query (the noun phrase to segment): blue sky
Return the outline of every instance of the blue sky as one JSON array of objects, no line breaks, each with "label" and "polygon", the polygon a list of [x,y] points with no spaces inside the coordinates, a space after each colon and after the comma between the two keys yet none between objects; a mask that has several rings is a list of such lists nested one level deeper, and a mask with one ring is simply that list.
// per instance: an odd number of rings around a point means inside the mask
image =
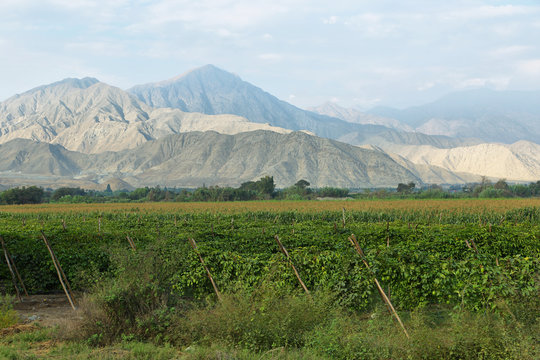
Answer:
[{"label": "blue sky", "polygon": [[124,89],[137,84],[162,80],[176,76],[190,69],[210,63],[232,72],[282,99],[302,107],[317,105],[329,100],[348,107],[368,108],[375,105],[408,106],[426,102],[453,91],[482,87],[504,90],[540,90],[540,1],[430,1],[426,0],[410,1],[230,0],[201,0],[195,1],[151,0],[1,0],[0,8],[0,101],[33,87],[71,77],[91,76]]}]

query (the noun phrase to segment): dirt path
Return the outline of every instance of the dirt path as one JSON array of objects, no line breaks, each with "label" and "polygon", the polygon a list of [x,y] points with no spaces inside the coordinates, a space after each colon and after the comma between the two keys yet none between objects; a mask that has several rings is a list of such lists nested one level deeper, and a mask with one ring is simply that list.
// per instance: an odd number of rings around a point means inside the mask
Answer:
[{"label": "dirt path", "polygon": [[72,309],[65,295],[63,294],[53,294],[51,295],[33,295],[22,298],[22,302],[17,302],[14,304],[14,308],[20,315],[24,323],[25,322],[36,322],[46,327],[58,325],[67,321],[78,319],[78,313]]}]

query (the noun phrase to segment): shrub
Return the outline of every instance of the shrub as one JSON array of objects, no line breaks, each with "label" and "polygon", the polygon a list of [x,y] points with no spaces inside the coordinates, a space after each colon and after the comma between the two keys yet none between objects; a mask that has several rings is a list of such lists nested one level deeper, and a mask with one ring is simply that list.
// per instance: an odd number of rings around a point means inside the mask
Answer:
[{"label": "shrub", "polygon": [[0,329],[6,328],[15,324],[18,322],[18,318],[17,314],[13,308],[12,304],[14,299],[11,295],[0,295]]}]

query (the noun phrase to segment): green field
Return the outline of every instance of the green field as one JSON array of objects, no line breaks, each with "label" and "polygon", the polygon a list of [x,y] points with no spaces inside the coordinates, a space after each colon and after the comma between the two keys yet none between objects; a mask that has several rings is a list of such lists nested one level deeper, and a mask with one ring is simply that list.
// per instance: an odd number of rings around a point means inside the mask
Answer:
[{"label": "green field", "polygon": [[[535,358],[539,355],[540,213],[538,198],[515,201],[499,200],[336,201],[167,204],[42,205],[30,207],[3,207],[0,211],[0,231],[30,293],[37,294],[63,291],[41,236],[43,230],[79,299],[82,321],[71,325],[73,330],[36,330],[45,338],[61,338],[48,353],[64,356],[75,347],[87,358],[98,358],[104,348],[120,355],[112,358],[128,358],[139,350],[151,357],[218,358],[225,355],[234,358],[510,358]],[[409,340],[387,311],[373,279],[378,280],[409,331]],[[10,345],[0,356],[27,354],[15,340],[22,335],[8,335],[0,341]],[[278,235],[311,295],[306,295],[289,263],[275,242]],[[223,298],[219,301],[197,253],[187,239],[193,238]],[[1,290],[13,294],[10,272],[4,261],[0,267]],[[361,257],[347,239],[354,233],[365,255]],[[132,238],[137,250],[131,249],[127,236]]]}]

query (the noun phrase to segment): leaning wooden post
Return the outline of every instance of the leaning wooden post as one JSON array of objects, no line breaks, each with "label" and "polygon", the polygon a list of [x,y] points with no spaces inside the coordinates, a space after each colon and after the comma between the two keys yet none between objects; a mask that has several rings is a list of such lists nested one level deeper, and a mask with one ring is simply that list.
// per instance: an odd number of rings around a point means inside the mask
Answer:
[{"label": "leaning wooden post", "polygon": [[209,270],[204,261],[201,255],[198,250],[198,248],[193,238],[188,238],[190,244],[198,256],[200,261],[207,273],[207,275],[210,280],[219,301],[223,301],[220,293]]},{"label": "leaning wooden post", "polygon": [[29,296],[29,295],[22,279],[14,261],[10,253],[5,244],[4,240],[2,236],[0,236],[0,242],[2,243],[3,251],[4,249],[4,254],[9,258],[8,265],[12,267],[15,273],[24,292],[25,296]]},{"label": "leaning wooden post", "polygon": [[[69,287],[69,284],[62,269],[46,237],[45,236],[43,231],[41,231],[44,242],[50,254],[59,278],[59,280],[62,286],[70,304],[74,311],[75,310],[76,310],[74,303],[70,294],[70,292],[66,286],[66,283],[67,283]],[[63,277],[64,277],[66,282],[64,281]]]},{"label": "leaning wooden post", "polygon": [[287,251],[279,239],[278,235],[275,235],[275,239],[278,244],[281,251],[284,254],[293,270],[299,282],[304,290],[308,296],[311,296],[309,291],[304,283],[301,278],[289,255]]},{"label": "leaning wooden post", "polygon": [[128,234],[126,237],[133,251],[137,250],[136,249],[136,247],[133,241]]},{"label": "leaning wooden post", "polygon": [[[62,267],[61,267],[60,263],[55,254],[53,250],[52,255],[54,258],[54,260],[58,266],[58,267],[69,292],[73,299],[73,292],[70,286],[70,284],[64,272]],[[52,247],[50,247],[50,244],[47,239],[47,243],[51,249],[52,252]],[[42,233],[43,237],[45,237],[43,231]]]},{"label": "leaning wooden post", "polygon": [[[409,338],[409,335],[402,322],[399,316],[395,310],[392,304],[386,295],[384,291],[378,281],[375,275],[373,278],[376,285],[381,296],[389,308],[391,313],[395,316],[400,325],[404,332],[407,338]],[[371,271],[371,269],[365,258],[363,251],[360,247],[356,238],[353,233],[348,239],[355,248],[357,252],[362,258],[362,260],[367,269]]]},{"label": "leaning wooden post", "polygon": [[21,296],[19,290],[17,286],[16,278],[9,259],[7,249],[5,246],[4,242],[2,237],[0,236],[1,243],[4,253],[5,259],[12,277],[12,281],[16,292],[17,297],[20,302],[22,301]]},{"label": "leaning wooden post", "polygon": [[0,235],[0,239],[3,244],[3,247],[5,247],[5,251],[6,251],[14,271],[25,294],[25,296],[29,296],[28,292],[26,288],[14,261],[9,251],[5,245],[3,238]]}]

